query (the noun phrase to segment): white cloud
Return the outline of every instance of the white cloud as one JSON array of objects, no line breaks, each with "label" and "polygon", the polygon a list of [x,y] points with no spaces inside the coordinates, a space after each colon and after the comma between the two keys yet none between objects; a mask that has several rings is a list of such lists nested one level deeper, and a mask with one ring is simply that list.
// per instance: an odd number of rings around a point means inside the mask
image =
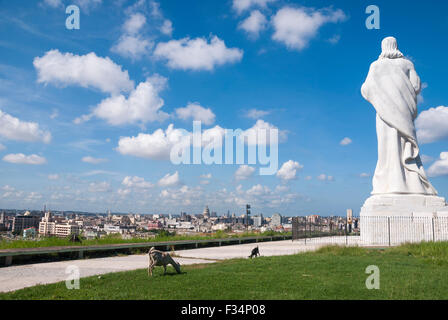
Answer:
[{"label": "white cloud", "polygon": [[90,11],[90,9],[97,7],[97,6],[102,4],[102,0],[74,0],[74,3],[80,6],[80,8],[88,12]]},{"label": "white cloud", "polygon": [[124,57],[134,59],[132,60],[137,60],[146,54],[148,54],[153,47],[153,42],[138,35],[122,35],[119,39],[117,43],[111,48],[111,51],[120,55]]},{"label": "white cloud", "polygon": [[187,120],[191,119],[196,121],[200,121],[206,125],[210,125],[214,123],[215,119],[215,115],[210,108],[203,108],[200,104],[196,103],[189,103],[185,108],[179,108],[175,110],[177,117],[183,120]]},{"label": "white cloud", "polygon": [[207,129],[202,131],[202,146],[207,146],[217,141],[222,142],[222,140],[225,134],[225,129],[217,125],[215,127]]},{"label": "white cloud", "polygon": [[312,176],[307,176],[306,175],[305,180],[309,181],[312,180]]},{"label": "white cloud", "polygon": [[343,138],[340,142],[340,145],[345,146],[346,146],[352,143],[352,140],[348,137]]},{"label": "white cloud", "polygon": [[437,141],[448,138],[448,107],[440,106],[436,108],[431,108],[428,110],[422,111],[415,121],[417,132],[418,141],[423,144],[426,143],[436,142]]},{"label": "white cloud", "polygon": [[123,26],[124,33],[120,37],[118,41],[111,49],[111,51],[120,55],[124,57],[130,58],[134,60],[140,59],[143,55],[148,54],[153,47],[153,43],[151,40],[147,39],[140,33],[142,29],[146,23],[146,17],[141,13],[132,13],[125,22]]},{"label": "white cloud", "polygon": [[13,197],[19,199],[19,198],[23,198],[25,192],[17,190],[15,188],[8,185],[6,185],[4,186],[0,189],[6,192],[2,194],[2,198],[9,199],[10,199]]},{"label": "white cloud", "polygon": [[268,111],[255,109],[251,109],[246,113],[246,117],[256,120],[270,114],[272,112]]},{"label": "white cloud", "polygon": [[100,158],[95,158],[90,156],[86,156],[82,158],[82,162],[84,162],[92,164],[98,164],[103,163],[108,161],[108,159]]},{"label": "white cloud", "polygon": [[111,187],[109,182],[105,182],[93,182],[89,184],[88,191],[91,192],[95,193],[96,192],[109,192],[111,191]]},{"label": "white cloud", "polygon": [[40,193],[34,192],[30,192],[25,198],[24,200],[27,202],[30,202],[39,200],[43,198],[43,197]]},{"label": "white cloud", "polygon": [[161,24],[160,30],[164,35],[171,36],[173,31],[173,28],[171,20],[165,19],[162,25]]},{"label": "white cloud", "polygon": [[327,23],[335,23],[344,21],[347,17],[341,9],[336,10],[330,9],[317,10],[310,8],[301,7],[301,8],[284,7],[275,14],[272,19],[272,23],[275,31],[272,37],[275,40],[284,43],[289,49],[298,50],[300,51],[306,47],[311,39],[315,37],[320,27]]},{"label": "white cloud", "polygon": [[124,31],[129,34],[135,34],[139,32],[146,23],[146,19],[144,15],[140,13],[135,13],[131,15],[130,15],[128,19],[125,22],[123,26]]},{"label": "white cloud", "polygon": [[201,177],[199,178],[204,179],[200,181],[201,186],[202,185],[206,185],[210,184],[210,179],[212,178],[212,174],[210,173],[206,174],[203,174],[199,176]]},{"label": "white cloud", "polygon": [[255,11],[252,11],[249,17],[244,20],[239,24],[238,28],[243,30],[248,33],[250,37],[257,38],[258,38],[259,34],[262,30],[266,29],[267,21],[266,17],[259,11],[257,10],[253,10]]},{"label": "white cloud", "polygon": [[366,173],[361,173],[360,176],[362,178],[366,178],[370,177],[370,174]]},{"label": "white cloud", "polygon": [[167,174],[162,178],[158,181],[158,185],[162,187],[171,187],[179,185],[180,183],[178,171],[176,171],[173,175]]},{"label": "white cloud", "polygon": [[237,48],[227,48],[223,40],[220,39],[216,36],[212,36],[210,42],[204,38],[199,38],[191,39],[187,37],[179,40],[173,40],[158,44],[154,52],[155,57],[166,60],[169,67],[174,69],[191,70],[206,70],[211,71],[217,66],[240,61],[243,56],[243,51]]},{"label": "white cloud", "polygon": [[339,34],[337,34],[335,35],[329,39],[328,38],[328,42],[332,44],[336,44],[340,41],[341,37]]},{"label": "white cloud", "polygon": [[57,180],[61,177],[57,174],[49,174],[48,177],[49,180]]},{"label": "white cloud", "polygon": [[334,177],[332,176],[327,175],[329,176],[326,175],[326,174],[322,174],[318,176],[317,179],[323,181],[334,181]]},{"label": "white cloud", "polygon": [[10,140],[22,141],[31,142],[40,142],[49,143],[51,140],[51,136],[50,132],[41,129],[37,123],[33,122],[28,122],[22,121],[17,118],[5,113],[0,110],[0,136]]},{"label": "white cloud", "polygon": [[20,153],[18,154],[9,154],[3,157],[3,161],[11,163],[20,164],[39,165],[46,164],[46,161],[47,162],[45,158],[34,154],[28,156],[23,154],[24,153]]},{"label": "white cloud", "polygon": [[118,195],[121,196],[126,196],[131,193],[132,190],[130,189],[123,189],[119,188],[117,191]]},{"label": "white cloud", "polygon": [[440,159],[435,161],[429,168],[428,171],[428,175],[431,177],[444,176],[448,175],[448,152],[442,152],[440,155]]},{"label": "white cloud", "polygon": [[237,13],[241,14],[243,12],[252,8],[253,7],[258,7],[265,8],[267,5],[267,3],[277,1],[275,0],[233,0],[233,4],[232,5],[233,9],[237,11]]},{"label": "white cloud", "polygon": [[288,160],[290,161],[285,162],[280,169],[279,169],[276,176],[284,181],[287,181],[291,180],[296,179],[296,177],[297,171],[302,169],[304,165],[301,165],[297,162],[292,160]]},{"label": "white cloud", "polygon": [[418,96],[417,97],[417,102],[419,105],[424,103],[424,101],[423,90],[427,88],[428,86],[429,85],[425,82],[424,81],[421,85],[421,90]]},{"label": "white cloud", "polygon": [[[267,145],[287,141],[287,131],[280,130],[275,126],[259,118],[252,127],[244,131],[243,134],[246,143],[253,145],[252,139],[246,137],[258,137],[255,144],[260,145],[266,144]],[[272,129],[278,130],[278,138],[271,141],[270,136]]]},{"label": "white cloud", "polygon": [[159,92],[164,88],[166,81],[164,77],[156,76],[148,79],[144,82],[140,83],[135,90],[130,93],[128,99],[123,95],[118,95],[107,98],[100,102],[97,107],[93,110],[92,114],[107,121],[110,125],[117,125],[152,122],[157,121],[162,121],[168,118],[168,114],[160,110],[164,104],[163,99],[159,97]]},{"label": "white cloud", "polygon": [[78,125],[88,121],[93,117],[93,114],[88,114],[84,115],[81,115],[81,116],[74,119],[73,122],[73,123]]},{"label": "white cloud", "polygon": [[248,195],[259,196],[267,195],[271,193],[271,191],[267,186],[263,186],[260,184],[256,184],[258,185],[254,185],[251,189],[247,190],[247,193]]},{"label": "white cloud", "polygon": [[95,139],[82,139],[84,140],[75,141],[67,144],[68,147],[78,149],[84,151],[88,153],[92,153],[96,151],[97,151],[98,146],[105,144],[103,140]]},{"label": "white cloud", "polygon": [[229,192],[225,189],[219,191],[219,201],[222,201],[228,204],[234,204],[240,207],[248,203],[250,203],[257,207],[264,207],[277,208],[293,202],[301,197],[300,194],[288,192],[289,188],[285,186],[277,186],[274,191],[270,190],[269,187],[258,184],[245,191],[241,185],[236,186],[235,192]]},{"label": "white cloud", "polygon": [[236,170],[235,175],[235,179],[239,181],[240,180],[246,180],[250,178],[254,174],[255,170],[256,169],[247,165],[242,165]]},{"label": "white cloud", "polygon": [[280,193],[288,192],[291,189],[286,185],[277,185],[275,189],[275,192]]},{"label": "white cloud", "polygon": [[81,174],[81,176],[87,176],[104,175],[120,175],[119,173],[110,171],[102,170],[92,170]]},{"label": "white cloud", "polygon": [[63,7],[63,5],[62,0],[44,0],[43,3],[44,4],[53,8]]},{"label": "white cloud", "polygon": [[[173,124],[170,124],[166,130],[158,129],[151,134],[140,133],[137,137],[121,137],[118,144],[117,151],[125,155],[131,155],[144,158],[159,160],[166,160],[170,159],[170,152],[173,146],[181,144],[185,144],[185,146],[190,146],[192,134],[186,130],[182,129],[175,129]],[[215,127],[202,131],[202,146],[208,145],[208,144],[218,137],[220,140],[224,134],[224,129],[218,126]]]},{"label": "white cloud", "polygon": [[[152,0],[149,0],[149,4],[151,16],[154,18],[159,18],[163,17],[160,7],[160,3],[156,1]],[[145,0],[140,0],[139,2],[134,5],[135,6],[143,5],[145,4]]]},{"label": "white cloud", "polygon": [[426,164],[434,161],[434,158],[430,156],[423,154],[419,157],[421,157],[421,160],[423,164]]},{"label": "white cloud", "polygon": [[199,187],[191,188],[185,185],[176,190],[162,190],[159,196],[163,201],[164,205],[176,205],[189,206],[193,204],[193,200],[196,204],[203,203],[205,194],[204,196],[202,189]]},{"label": "white cloud", "polygon": [[171,36],[173,31],[173,29],[172,22],[168,19],[165,18],[160,8],[160,3],[156,1],[149,1],[151,19],[155,24],[157,29],[163,34],[167,36]]},{"label": "white cloud", "polygon": [[106,93],[117,94],[122,91],[127,92],[133,89],[134,83],[129,79],[129,75],[127,71],[123,71],[121,67],[113,62],[109,57],[103,58],[98,56],[92,52],[88,54],[79,56],[71,53],[62,53],[57,50],[50,50],[42,57],[36,57],[33,62],[38,74],[38,83],[53,84],[59,86],[77,85],[86,88],[94,88]]},{"label": "white cloud", "polygon": [[58,117],[59,115],[59,111],[57,109],[53,109],[53,111],[51,115],[50,114],[50,119],[54,119]]},{"label": "white cloud", "polygon": [[136,176],[130,177],[132,176],[127,176],[123,179],[122,184],[125,186],[129,188],[134,188],[145,189],[152,188],[154,185],[152,183],[145,181],[145,179],[141,177]]},{"label": "white cloud", "polygon": [[140,133],[135,137],[120,137],[118,144],[117,151],[124,155],[131,155],[144,158],[159,160],[169,160],[171,148],[176,144],[180,142],[185,133],[183,130],[174,128],[173,124],[170,124],[166,130],[158,129],[151,134]]},{"label": "white cloud", "polygon": [[12,192],[16,190],[15,188],[8,185],[6,185],[1,188],[3,191]]},{"label": "white cloud", "polygon": [[0,142],[0,151],[4,150],[7,148],[2,144]]},{"label": "white cloud", "polygon": [[[124,155],[130,155],[148,159],[161,160],[170,160],[170,150],[175,146],[178,147],[182,146],[187,147],[191,146],[192,140],[192,133],[184,129],[176,129],[171,123],[166,130],[158,129],[151,133],[140,133],[136,136],[130,137],[120,137],[118,144],[117,151]],[[261,145],[266,141],[260,141],[261,137],[265,137],[270,129],[277,128],[272,125],[260,119],[253,127],[242,132],[240,139],[245,138],[246,143],[253,143],[250,139],[246,139],[247,136],[258,134],[259,138],[255,143]],[[213,142],[218,140],[222,141],[225,134],[225,129],[219,126],[216,126],[202,131],[201,137],[203,147],[208,146]],[[285,139],[286,133],[280,131],[280,139]],[[269,134],[266,143],[273,143],[273,141],[269,141]],[[264,133],[261,129],[266,129]]]}]

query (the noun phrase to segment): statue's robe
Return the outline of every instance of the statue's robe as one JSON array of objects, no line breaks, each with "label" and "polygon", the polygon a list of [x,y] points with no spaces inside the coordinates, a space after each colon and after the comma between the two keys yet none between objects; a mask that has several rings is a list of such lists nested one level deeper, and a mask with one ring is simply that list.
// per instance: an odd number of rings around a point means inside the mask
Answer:
[{"label": "statue's robe", "polygon": [[417,194],[436,195],[437,192],[428,180],[421,162],[414,123],[417,113],[417,96],[421,90],[420,80],[411,62],[404,58],[391,59],[387,58],[381,58],[372,64],[365,82],[361,90],[363,97],[373,105],[377,113],[376,124],[378,143],[378,160],[373,181],[373,189],[372,194]]}]

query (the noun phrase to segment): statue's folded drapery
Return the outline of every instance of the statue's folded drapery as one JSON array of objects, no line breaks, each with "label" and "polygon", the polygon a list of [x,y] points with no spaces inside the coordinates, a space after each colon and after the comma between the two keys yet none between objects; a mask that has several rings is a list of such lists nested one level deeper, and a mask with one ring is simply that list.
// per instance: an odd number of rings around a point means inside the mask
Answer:
[{"label": "statue's folded drapery", "polygon": [[437,195],[437,193],[427,178],[421,162],[414,124],[417,113],[417,96],[420,90],[420,81],[411,62],[403,57],[396,59],[379,59],[371,65],[367,78],[361,89],[363,97],[373,105],[377,113],[378,161],[373,180],[373,194],[404,193]]}]

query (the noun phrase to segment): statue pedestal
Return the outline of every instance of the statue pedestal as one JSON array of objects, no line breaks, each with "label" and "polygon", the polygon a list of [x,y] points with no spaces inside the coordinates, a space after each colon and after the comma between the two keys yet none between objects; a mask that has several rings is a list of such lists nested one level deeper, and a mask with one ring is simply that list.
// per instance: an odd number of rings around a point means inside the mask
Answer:
[{"label": "statue pedestal", "polygon": [[448,207],[446,203],[445,198],[436,196],[405,194],[386,194],[384,195],[374,195],[367,199],[361,209],[360,217],[361,237],[361,242],[366,245],[394,245],[407,242],[436,241],[448,240]]}]

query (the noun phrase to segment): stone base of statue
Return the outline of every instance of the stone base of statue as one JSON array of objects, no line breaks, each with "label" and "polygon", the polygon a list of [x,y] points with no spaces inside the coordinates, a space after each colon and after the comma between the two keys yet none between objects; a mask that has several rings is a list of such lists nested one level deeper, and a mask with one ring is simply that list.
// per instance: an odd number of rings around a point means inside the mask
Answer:
[{"label": "stone base of statue", "polygon": [[384,195],[374,195],[367,199],[361,209],[360,217],[361,237],[361,242],[365,245],[395,245],[407,242],[436,241],[444,241],[448,240],[448,208],[445,198],[436,196],[405,194],[386,194]]}]

